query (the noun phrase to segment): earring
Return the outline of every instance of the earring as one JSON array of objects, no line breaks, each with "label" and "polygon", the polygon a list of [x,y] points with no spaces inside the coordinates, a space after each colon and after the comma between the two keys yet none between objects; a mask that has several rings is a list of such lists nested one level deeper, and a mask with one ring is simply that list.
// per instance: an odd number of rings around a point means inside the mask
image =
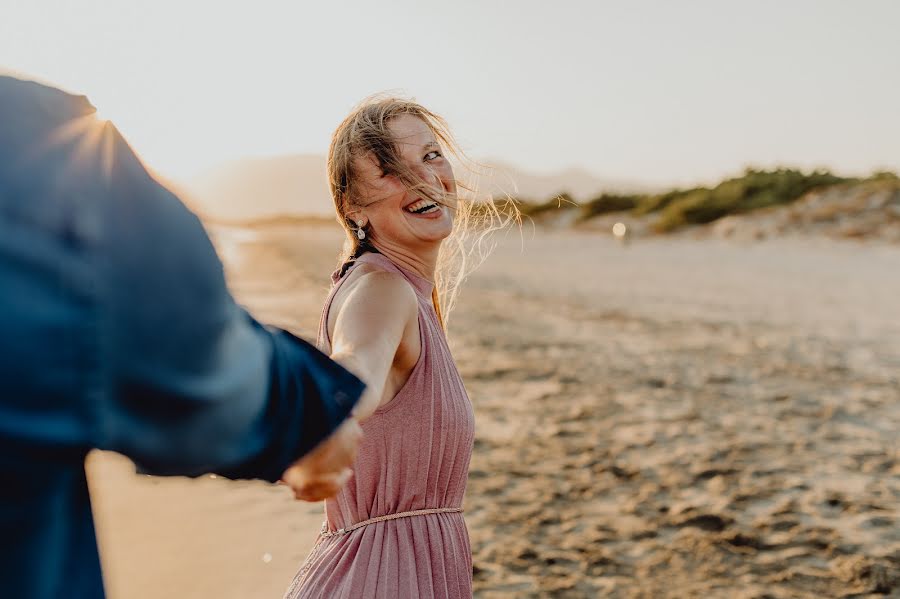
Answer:
[{"label": "earring", "polygon": [[357,232],[357,236],[360,241],[364,240],[366,236],[365,230],[364,230],[362,221],[358,221],[357,223],[358,227]]}]

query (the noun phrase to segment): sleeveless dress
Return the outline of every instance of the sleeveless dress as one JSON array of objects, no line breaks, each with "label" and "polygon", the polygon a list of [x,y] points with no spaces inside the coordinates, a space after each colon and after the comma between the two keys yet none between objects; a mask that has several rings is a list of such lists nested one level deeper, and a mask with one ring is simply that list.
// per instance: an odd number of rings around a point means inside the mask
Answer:
[{"label": "sleeveless dress", "polygon": [[[337,272],[332,277],[334,284],[324,306],[319,329],[318,348],[330,354],[330,341],[327,331],[329,307],[346,276],[362,262],[399,274],[413,287],[417,296],[421,354],[409,377],[396,396],[361,424],[364,433],[350,483],[335,497],[325,501],[326,522],[315,546],[286,592],[285,599],[328,598],[442,599],[472,597],[472,560],[468,532],[461,512],[474,440],[474,417],[472,407],[454,362],[431,299],[433,283],[398,266],[381,254],[367,253],[360,257],[341,278]],[[348,532],[353,525],[381,517],[394,518],[365,524]],[[438,513],[407,514],[419,510],[442,510]]]}]

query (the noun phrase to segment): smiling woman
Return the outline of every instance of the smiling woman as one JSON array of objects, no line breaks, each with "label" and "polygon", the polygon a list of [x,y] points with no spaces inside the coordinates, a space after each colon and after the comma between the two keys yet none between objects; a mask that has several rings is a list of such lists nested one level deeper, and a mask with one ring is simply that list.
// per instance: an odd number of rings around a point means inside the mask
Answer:
[{"label": "smiling woman", "polygon": [[[365,432],[351,481],[336,497],[326,502],[326,521],[315,548],[295,578],[286,596],[290,599],[317,597],[471,597],[472,565],[468,533],[461,513],[474,437],[474,412],[447,344],[436,282],[442,279],[452,295],[465,268],[466,242],[473,202],[461,199],[447,151],[455,152],[454,142],[441,118],[412,101],[388,98],[369,100],[354,111],[334,132],[328,162],[328,174],[336,213],[348,236],[320,322],[318,347],[364,380],[368,386],[355,411]],[[489,216],[491,225],[476,233],[475,241],[504,222],[491,201],[478,213]]]},{"label": "smiling woman", "polygon": [[[510,201],[501,211],[491,197],[478,197],[476,185],[460,183],[455,177],[451,162],[477,175],[478,169],[458,147],[446,123],[441,117],[415,102],[400,98],[375,96],[362,102],[341,124],[332,137],[327,166],[329,185],[337,217],[347,236],[339,261],[342,273],[364,252],[389,252],[393,260],[422,273],[422,258],[436,263],[430,276],[435,283],[434,306],[443,325],[451,311],[461,282],[490,252],[490,235],[517,221],[518,213]],[[403,220],[396,217],[400,208],[405,212]]]},{"label": "smiling woman", "polygon": [[[350,164],[356,183],[352,194],[346,193],[343,202],[344,222],[352,229],[369,231],[369,248],[380,247],[423,274],[425,260],[437,257],[429,255],[441,248],[437,244],[452,233],[453,213],[457,208],[456,185],[452,168],[435,139],[435,134],[425,121],[411,114],[399,114],[392,119],[386,129],[394,146],[388,153],[388,159],[379,160],[377,152],[354,156]],[[358,231],[355,239],[362,241],[366,240],[365,233],[361,239]],[[367,246],[357,243],[357,249]]]}]

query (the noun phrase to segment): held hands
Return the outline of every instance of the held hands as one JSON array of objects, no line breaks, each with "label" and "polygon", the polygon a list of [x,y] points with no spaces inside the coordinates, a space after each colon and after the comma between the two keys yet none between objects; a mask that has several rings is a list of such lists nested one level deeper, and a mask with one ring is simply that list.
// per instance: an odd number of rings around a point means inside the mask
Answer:
[{"label": "held hands", "polygon": [[307,501],[318,501],[334,496],[349,480],[352,475],[351,466],[355,459],[359,442],[362,436],[362,430],[355,418],[349,417],[333,433],[310,452],[291,465],[282,475],[282,480],[291,487],[297,499]]}]

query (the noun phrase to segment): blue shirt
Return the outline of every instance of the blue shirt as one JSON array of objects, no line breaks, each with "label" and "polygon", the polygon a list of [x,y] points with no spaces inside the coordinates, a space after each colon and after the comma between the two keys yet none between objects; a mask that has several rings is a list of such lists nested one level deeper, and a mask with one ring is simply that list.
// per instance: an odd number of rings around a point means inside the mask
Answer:
[{"label": "blue shirt", "polygon": [[199,220],[171,193],[151,178],[113,125],[99,121],[86,98],[11,77],[0,77],[0,476],[0,596],[12,599],[95,598],[104,596],[84,466],[85,455],[93,448],[117,451],[131,458],[145,473],[193,476],[212,471],[229,477],[277,480],[286,467],[328,435],[347,415],[363,389],[362,383],[307,343],[285,332],[263,327],[234,302],[226,288],[222,266]]}]

